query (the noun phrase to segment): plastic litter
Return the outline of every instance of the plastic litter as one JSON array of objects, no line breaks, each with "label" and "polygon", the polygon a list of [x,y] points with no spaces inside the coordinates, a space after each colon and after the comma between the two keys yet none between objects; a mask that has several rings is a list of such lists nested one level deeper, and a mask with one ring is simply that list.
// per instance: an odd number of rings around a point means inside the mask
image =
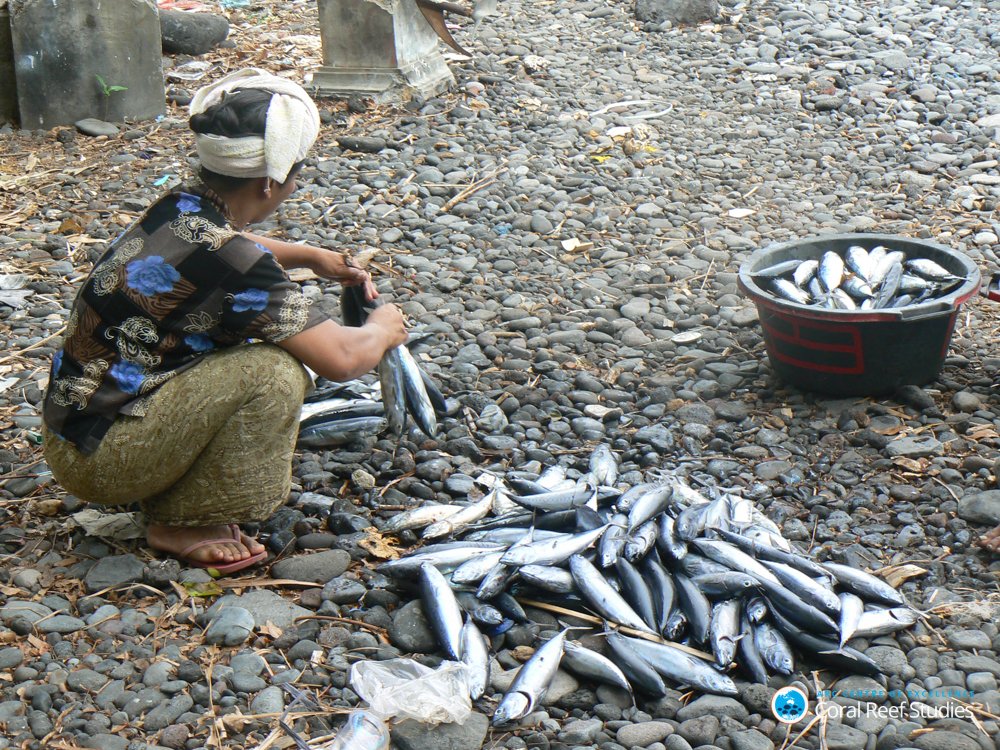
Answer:
[{"label": "plastic litter", "polygon": [[373,711],[360,709],[350,713],[345,724],[331,742],[320,745],[316,750],[388,750],[390,743],[390,734],[386,725]]},{"label": "plastic litter", "polygon": [[201,79],[214,67],[212,63],[205,61],[200,61],[196,60],[185,63],[167,71],[166,76],[169,80],[188,81],[196,81]]},{"label": "plastic litter", "polygon": [[368,702],[371,711],[384,721],[394,718],[399,720],[410,719],[429,724],[450,723],[463,723],[472,711],[465,666],[457,662],[445,661],[435,670],[410,659],[394,659],[378,662],[361,660],[351,667],[350,683],[357,694]]}]

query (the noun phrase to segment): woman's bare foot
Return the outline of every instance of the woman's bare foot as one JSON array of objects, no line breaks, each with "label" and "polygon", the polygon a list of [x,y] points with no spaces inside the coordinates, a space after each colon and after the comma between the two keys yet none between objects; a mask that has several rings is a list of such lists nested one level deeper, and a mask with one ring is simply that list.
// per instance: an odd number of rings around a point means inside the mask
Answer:
[{"label": "woman's bare foot", "polygon": [[147,528],[147,542],[152,548],[204,565],[224,565],[236,563],[264,552],[265,548],[253,538],[244,534],[234,525],[216,525],[200,527],[183,527],[149,524]]},{"label": "woman's bare foot", "polygon": [[978,544],[989,551],[996,553],[1000,552],[1000,525],[985,534],[978,539]]}]

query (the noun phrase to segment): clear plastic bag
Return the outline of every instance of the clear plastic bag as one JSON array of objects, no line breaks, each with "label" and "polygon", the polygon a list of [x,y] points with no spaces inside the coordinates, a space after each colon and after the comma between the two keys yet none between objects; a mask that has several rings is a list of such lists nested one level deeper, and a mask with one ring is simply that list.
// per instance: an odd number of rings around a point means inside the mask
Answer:
[{"label": "clear plastic bag", "polygon": [[355,692],[368,703],[372,711],[386,721],[391,718],[410,719],[429,724],[452,723],[463,723],[472,712],[465,666],[460,663],[445,661],[436,670],[409,659],[393,659],[384,661],[358,661],[351,667],[350,682]]}]

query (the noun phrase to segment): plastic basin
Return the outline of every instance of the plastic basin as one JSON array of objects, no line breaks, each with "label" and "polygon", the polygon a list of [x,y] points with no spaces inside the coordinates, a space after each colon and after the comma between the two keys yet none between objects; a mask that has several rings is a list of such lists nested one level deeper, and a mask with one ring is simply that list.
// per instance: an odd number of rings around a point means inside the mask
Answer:
[{"label": "plastic basin", "polygon": [[[812,237],[774,244],[755,251],[740,267],[738,285],[755,302],[772,368],[782,380],[801,389],[836,395],[884,395],[903,385],[921,385],[934,379],[942,369],[959,309],[980,289],[980,269],[964,254],[930,241],[893,235],[867,234],[838,234]],[[966,281],[937,299],[901,308],[860,311],[833,310],[794,303],[775,296],[754,274],[784,261],[818,259],[828,250],[843,255],[852,244],[870,249],[878,245],[904,252],[908,259],[928,258]]]}]

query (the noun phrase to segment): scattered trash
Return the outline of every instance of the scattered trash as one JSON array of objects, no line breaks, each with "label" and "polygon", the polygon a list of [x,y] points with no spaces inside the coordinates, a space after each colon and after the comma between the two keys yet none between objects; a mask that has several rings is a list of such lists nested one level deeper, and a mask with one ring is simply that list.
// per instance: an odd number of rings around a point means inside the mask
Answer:
[{"label": "scattered trash", "polygon": [[390,735],[388,729],[383,721],[371,711],[357,710],[350,713],[344,726],[330,743],[325,743],[316,747],[315,750],[387,750],[390,742]]},{"label": "scattered trash", "polygon": [[203,78],[214,66],[211,62],[194,60],[183,64],[166,72],[166,77],[171,80],[188,81],[197,81]]},{"label": "scattered trash", "polygon": [[84,509],[70,516],[72,522],[84,530],[88,536],[92,536],[120,541],[145,537],[146,531],[138,513],[107,513],[94,509]]},{"label": "scattered trash", "polygon": [[34,293],[33,290],[22,288],[26,285],[28,277],[24,274],[5,274],[0,276],[0,303],[16,309],[20,309],[24,307],[26,303],[26,299]]},{"label": "scattered trash", "polygon": [[463,723],[472,711],[465,665],[447,660],[434,670],[411,659],[391,659],[383,661],[358,661],[351,667],[350,684],[357,694],[368,702],[372,712],[383,720],[396,719],[413,719],[422,723]]},{"label": "scattered trash", "polygon": [[174,175],[170,174],[166,174],[154,181],[153,185],[156,187],[162,186],[168,182]]}]

